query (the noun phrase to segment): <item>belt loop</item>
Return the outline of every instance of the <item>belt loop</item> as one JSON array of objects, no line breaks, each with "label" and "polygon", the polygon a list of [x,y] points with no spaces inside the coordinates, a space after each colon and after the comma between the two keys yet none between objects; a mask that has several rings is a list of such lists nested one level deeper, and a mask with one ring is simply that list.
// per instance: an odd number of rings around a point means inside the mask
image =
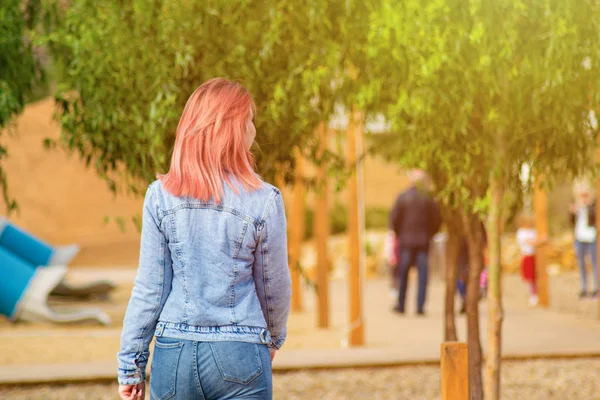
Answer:
[{"label": "belt loop", "polygon": [[271,341],[270,332],[266,329],[262,329],[259,336],[260,336],[261,343],[266,344],[267,344],[271,343],[272,339]]},{"label": "belt loop", "polygon": [[164,327],[164,323],[158,323],[155,332],[155,336],[157,337],[161,337],[164,331],[165,325]]}]

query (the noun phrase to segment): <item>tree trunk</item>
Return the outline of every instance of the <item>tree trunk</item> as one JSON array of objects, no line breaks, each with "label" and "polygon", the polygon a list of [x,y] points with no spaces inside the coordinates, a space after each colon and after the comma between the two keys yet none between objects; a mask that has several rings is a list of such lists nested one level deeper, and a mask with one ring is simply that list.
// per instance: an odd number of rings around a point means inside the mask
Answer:
[{"label": "tree trunk", "polygon": [[446,283],[445,306],[445,318],[444,341],[449,342],[458,341],[455,320],[455,303],[457,275],[457,260],[463,235],[463,232],[460,214],[455,210],[448,210],[442,212],[443,216],[448,232],[448,239],[446,245],[445,273]]},{"label": "tree trunk", "polygon": [[468,335],[467,341],[469,348],[469,398],[472,400],[483,400],[482,368],[482,352],[480,339],[479,318],[479,296],[480,276],[483,265],[483,250],[482,246],[483,240],[482,224],[478,216],[472,213],[463,213],[463,221],[469,249],[469,274],[467,286],[467,325]]},{"label": "tree trunk", "polygon": [[363,299],[364,265],[365,260],[364,233],[364,188],[362,155],[363,151],[363,126],[364,118],[362,112],[352,111],[347,131],[347,149],[346,154],[348,166],[353,170],[348,182],[348,244],[349,258],[348,279],[350,299],[349,310],[350,312],[348,342],[350,346],[361,346],[365,344],[365,330],[363,316],[364,303]]},{"label": "tree trunk", "polygon": [[460,247],[460,237],[454,232],[449,231],[446,249],[446,283],[445,306],[445,326],[444,341],[449,342],[459,341],[458,340],[455,321],[455,302],[457,278],[457,259]]},{"label": "tree trunk", "polygon": [[[547,193],[545,189],[542,185],[543,177],[537,176],[535,181],[534,192],[534,205],[535,227],[538,238],[548,236],[548,204]],[[548,259],[548,249],[546,245],[542,244],[536,248],[536,279],[537,293],[539,297],[539,307],[549,308],[549,290],[547,269]]]},{"label": "tree trunk", "polygon": [[[596,186],[596,216],[600,216],[600,181],[597,181]],[[597,148],[596,153],[596,163],[600,163],[600,148]],[[598,317],[600,320],[600,299],[599,297],[598,304]],[[600,240],[596,240],[597,251],[600,250]],[[600,141],[600,136],[598,138]]]},{"label": "tree trunk", "polygon": [[490,184],[491,197],[490,210],[488,221],[488,232],[489,254],[490,259],[488,275],[488,343],[486,357],[485,392],[485,400],[496,400],[500,399],[501,344],[503,313],[501,283],[501,249],[502,217],[503,187],[498,178],[492,177]]},{"label": "tree trunk", "polygon": [[291,273],[292,287],[291,310],[295,312],[303,312],[302,276],[300,268],[300,261],[305,230],[305,203],[306,191],[303,180],[304,168],[305,161],[300,151],[296,151],[296,163],[295,180],[292,192],[292,207],[289,213],[288,236],[289,234],[289,261]]},{"label": "tree trunk", "polygon": [[[317,166],[317,178],[321,187],[317,197],[315,214],[314,227],[315,237],[317,252],[317,302],[318,306],[317,321],[318,328],[329,328],[330,324],[330,318],[329,311],[330,307],[329,294],[329,274],[330,264],[328,248],[328,242],[330,234],[329,201],[329,186],[327,172],[327,166],[324,164]],[[317,131],[319,138],[319,156],[322,156],[328,145],[328,135],[327,128],[322,121],[318,126]]]}]

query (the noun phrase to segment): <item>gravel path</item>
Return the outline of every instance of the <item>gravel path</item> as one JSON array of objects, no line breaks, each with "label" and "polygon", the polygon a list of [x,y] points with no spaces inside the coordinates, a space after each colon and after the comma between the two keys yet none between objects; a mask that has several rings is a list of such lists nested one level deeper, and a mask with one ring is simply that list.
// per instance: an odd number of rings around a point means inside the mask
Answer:
[{"label": "gravel path", "polygon": [[[431,366],[391,368],[308,372],[309,371],[280,374],[276,374],[274,380],[275,400],[317,399],[322,400],[366,399],[383,400],[431,400],[440,398],[439,368]],[[600,382],[597,378],[600,371],[600,359],[584,359],[582,360],[542,360],[506,363],[503,372],[503,400],[591,400],[600,399]],[[21,400],[118,400],[116,384],[88,384],[82,385],[44,386],[21,388],[0,388],[0,399]]]}]

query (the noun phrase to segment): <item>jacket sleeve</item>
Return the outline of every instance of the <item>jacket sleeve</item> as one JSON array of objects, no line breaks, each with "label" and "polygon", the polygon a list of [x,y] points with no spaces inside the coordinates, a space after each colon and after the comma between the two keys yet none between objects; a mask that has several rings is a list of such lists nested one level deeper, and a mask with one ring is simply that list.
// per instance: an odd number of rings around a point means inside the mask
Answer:
[{"label": "jacket sleeve", "polygon": [[157,322],[171,289],[173,274],[172,270],[171,257],[166,238],[160,228],[160,223],[158,217],[158,207],[155,203],[151,185],[146,194],[143,208],[140,258],[138,271],[124,320],[120,351],[118,355],[118,380],[120,384],[136,384],[145,380],[146,375],[145,371],[149,356],[149,346],[154,334]]},{"label": "jacket sleeve", "polygon": [[274,191],[273,195],[268,203],[259,228],[253,273],[256,288],[261,307],[272,341],[269,346],[274,349],[278,349],[284,344],[287,333],[287,322],[290,310],[291,288],[290,271],[288,265],[288,259],[286,225],[286,218],[282,196],[279,191]]}]

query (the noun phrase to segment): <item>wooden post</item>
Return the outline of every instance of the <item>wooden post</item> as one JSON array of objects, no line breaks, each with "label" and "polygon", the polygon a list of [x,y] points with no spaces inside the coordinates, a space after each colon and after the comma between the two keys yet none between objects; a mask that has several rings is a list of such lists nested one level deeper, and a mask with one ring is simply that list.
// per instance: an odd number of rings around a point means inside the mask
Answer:
[{"label": "wooden post", "polygon": [[305,186],[302,180],[304,175],[304,160],[299,150],[296,150],[296,159],[295,180],[292,192],[292,206],[289,215],[289,222],[288,226],[289,236],[289,264],[291,270],[292,286],[292,292],[291,307],[292,311],[299,312],[303,311],[302,276],[299,270],[303,239],[304,239],[305,221]]},{"label": "wooden post", "polygon": [[444,341],[458,341],[456,328],[455,309],[455,302],[458,271],[457,262],[461,244],[464,236],[462,222],[462,217],[458,211],[449,207],[441,206],[442,218],[446,225],[448,232],[445,253],[445,270],[446,286],[444,310]]},{"label": "wooden post", "polygon": [[349,338],[349,346],[360,346],[365,344],[363,313],[362,287],[365,265],[365,256],[363,236],[364,228],[364,202],[363,198],[362,159],[363,152],[362,141],[362,134],[363,114],[354,110],[350,115],[347,133],[347,162],[352,171],[348,185],[348,237],[349,265],[348,275],[350,303]]},{"label": "wooden post", "polygon": [[[595,199],[596,205],[596,228],[597,232],[596,237],[596,243],[597,249],[600,249],[600,245],[599,230],[600,224],[598,220],[599,216],[600,208],[600,180],[596,180],[596,195]],[[591,125],[597,127],[598,122],[597,118],[600,117],[594,114],[593,107],[593,99],[592,94],[593,92],[592,85],[590,82],[589,87],[589,92],[588,97],[590,114],[589,115]],[[600,135],[597,139],[597,147],[595,153],[595,158],[596,168],[600,163]],[[600,296],[598,296],[598,317],[600,320]]]},{"label": "wooden post", "polygon": [[488,335],[486,357],[484,397],[489,400],[499,400],[501,391],[501,379],[502,327],[504,311],[502,301],[502,280],[501,257],[501,237],[503,225],[503,204],[504,192],[503,183],[500,176],[492,174],[490,178],[490,191],[491,197],[488,220],[488,247],[489,251],[488,282],[488,293],[487,297],[488,309]]},{"label": "wooden post", "polygon": [[[317,291],[318,303],[317,326],[320,328],[329,328],[329,274],[330,262],[328,252],[328,241],[330,234],[329,203],[329,189],[327,173],[327,166],[323,163],[317,167],[317,178],[319,189],[317,196],[315,214],[315,234],[317,253]],[[320,123],[317,129],[317,133],[319,138],[319,155],[321,156],[327,150],[328,144],[328,130],[324,123]]]},{"label": "wooden post", "polygon": [[[600,215],[600,179],[596,183],[596,196],[595,200],[596,204],[596,226],[597,232],[596,245],[599,250],[600,248],[600,241],[598,237],[598,228],[600,225],[598,219]],[[598,147],[595,154],[596,160],[596,165],[600,164],[600,147]],[[598,298],[598,317],[600,320],[600,295]]]},{"label": "wooden post", "polygon": [[[548,249],[546,243],[537,247],[536,252],[536,281],[540,307],[549,307],[549,290],[547,269],[548,259]],[[535,225],[538,237],[548,237],[547,195],[545,190],[541,185],[541,179],[536,178],[534,190],[534,203]]]},{"label": "wooden post", "polygon": [[468,359],[468,345],[465,343],[451,342],[444,342],[441,346],[441,370],[442,400],[467,400],[469,397],[469,385],[468,378],[469,374]]},{"label": "wooden post", "polygon": [[468,356],[469,360],[469,397],[473,400],[481,400],[484,396],[483,389],[482,369],[483,359],[480,332],[479,291],[480,276],[483,266],[483,227],[482,222],[479,216],[472,212],[465,212],[464,209],[461,213],[463,218],[463,227],[467,238],[469,265],[467,289],[467,341],[469,348]]}]

